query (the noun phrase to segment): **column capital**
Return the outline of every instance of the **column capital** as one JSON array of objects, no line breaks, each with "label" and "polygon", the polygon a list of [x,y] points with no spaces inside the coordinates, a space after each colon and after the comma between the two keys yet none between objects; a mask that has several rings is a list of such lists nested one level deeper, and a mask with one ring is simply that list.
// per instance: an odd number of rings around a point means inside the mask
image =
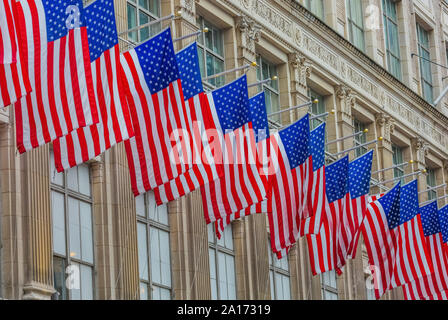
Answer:
[{"label": "column capital", "polygon": [[307,97],[307,80],[311,75],[313,68],[311,63],[307,60],[305,56],[297,52],[293,52],[288,55],[289,66],[290,65],[292,73],[292,89],[293,87],[292,93],[300,93]]},{"label": "column capital", "polygon": [[355,105],[356,101],[356,96],[352,89],[349,87],[345,85],[342,84],[340,85],[335,86],[335,93],[337,97],[341,102],[341,106],[338,111],[341,116],[341,121],[345,121],[351,125],[352,123],[352,109]]},{"label": "column capital", "polygon": [[377,113],[375,116],[375,120],[380,130],[380,136],[382,136],[384,141],[389,144],[391,144],[391,136],[395,129],[395,120],[390,116],[384,113]]},{"label": "column capital", "polygon": [[416,137],[412,139],[412,146],[415,152],[417,159],[415,160],[419,163],[418,164],[422,166],[426,166],[426,156],[428,155],[429,149],[429,143],[426,142],[423,138],[419,137]]},{"label": "column capital", "polygon": [[241,15],[236,18],[236,26],[239,31],[241,36],[239,46],[242,51],[242,56],[250,61],[256,56],[255,43],[259,41],[261,34],[261,26],[257,24],[253,19],[246,15]]}]

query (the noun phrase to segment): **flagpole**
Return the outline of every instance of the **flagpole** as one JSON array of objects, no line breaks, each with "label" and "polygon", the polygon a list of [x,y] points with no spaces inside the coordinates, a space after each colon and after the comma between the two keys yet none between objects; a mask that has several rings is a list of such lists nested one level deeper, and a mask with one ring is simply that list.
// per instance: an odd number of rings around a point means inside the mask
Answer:
[{"label": "flagpole", "polygon": [[416,172],[415,172],[392,179],[380,182],[374,185],[369,186],[372,187],[370,188],[382,185],[387,183],[394,182],[394,181],[403,179],[411,176],[418,175],[428,172],[425,170],[421,170]]},{"label": "flagpole", "polygon": [[426,201],[420,204],[420,206],[423,206],[432,202],[437,201],[437,202],[446,198],[448,198],[448,195],[445,195],[436,199]]},{"label": "flagpole", "polygon": [[276,76],[271,77],[273,78],[263,80],[255,83],[249,84],[248,87],[249,88],[261,85],[267,83],[271,81],[275,81],[279,78]]},{"label": "flagpole", "polygon": [[[334,114],[335,112],[334,108],[333,110],[330,111],[332,112],[327,112],[322,114],[316,115],[313,116],[308,119],[310,120],[314,120],[320,118],[326,117],[331,114]],[[293,124],[288,124],[288,125],[280,127],[279,129],[278,127],[278,130],[282,130],[286,128],[287,127],[291,126]]]},{"label": "flagpole", "polygon": [[337,139],[326,143],[326,146],[336,143],[340,141],[341,141],[354,137],[361,135],[365,133],[369,133],[367,132],[370,130],[366,129],[365,130],[358,132],[354,134]]},{"label": "flagpole", "polygon": [[391,167],[379,170],[372,173],[372,175],[387,171],[397,168],[407,166],[409,164],[413,164],[414,162],[413,160],[409,160],[411,161],[395,165]]},{"label": "flagpole", "polygon": [[172,14],[149,22],[145,24],[137,26],[133,28],[127,30],[118,34],[119,37],[139,30],[146,27],[169,20],[171,20],[177,17],[180,17],[182,12],[180,11],[179,10],[176,14]]},{"label": "flagpole", "polygon": [[441,185],[429,188],[418,193],[421,194],[426,193],[426,192],[439,189],[445,187],[446,187],[447,184],[443,184]]},{"label": "flagpole", "polygon": [[380,137],[376,140],[375,140],[359,145],[343,151],[333,154],[331,155],[335,157],[349,152],[360,148],[363,147],[376,143],[383,140],[383,137]]},{"label": "flagpole", "polygon": [[203,33],[208,33],[209,31],[209,29],[207,28],[202,29],[204,30],[200,30],[196,32],[189,34],[186,35],[172,40],[174,41],[172,42],[177,42],[186,39],[196,36],[197,36]]},{"label": "flagpole", "polygon": [[239,67],[224,71],[204,78],[202,79],[205,81],[215,78],[231,73],[236,72],[240,70],[246,69],[251,67],[255,67],[258,66],[256,62],[252,62],[251,64],[247,64]]},{"label": "flagpole", "polygon": [[319,100],[317,99],[313,100],[315,101],[310,101],[306,103],[299,105],[295,106],[285,109],[271,113],[266,116],[270,117],[273,116],[286,112],[293,110],[310,106],[313,104],[315,104],[319,103]]}]

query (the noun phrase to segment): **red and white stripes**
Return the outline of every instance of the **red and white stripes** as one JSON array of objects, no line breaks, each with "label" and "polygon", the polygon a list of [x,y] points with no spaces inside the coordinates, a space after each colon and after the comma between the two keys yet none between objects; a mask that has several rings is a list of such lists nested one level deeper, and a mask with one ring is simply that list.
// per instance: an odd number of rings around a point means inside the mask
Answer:
[{"label": "red and white stripes", "polygon": [[16,3],[17,11],[17,26],[20,32],[21,45],[21,51],[24,55],[23,61],[27,61],[22,67],[28,71],[32,92],[15,104],[15,108],[17,127],[17,146],[20,153],[25,152],[54,140],[65,135],[78,128],[98,123],[98,115],[93,87],[87,36],[87,29],[83,27],[70,30],[68,35],[52,42],[47,42],[46,18],[44,9],[41,1],[21,1]]},{"label": "red and white stripes", "polygon": [[99,106],[101,118],[99,123],[91,126],[78,129],[65,136],[54,141],[54,151],[56,168],[58,172],[76,166],[93,158],[99,155],[118,143],[128,139],[134,135],[123,86],[121,79],[121,74],[120,54],[118,45],[113,48],[104,52],[99,58],[92,63],[92,73],[97,105]]},{"label": "red and white stripes", "polygon": [[[180,79],[170,83],[168,87],[152,95],[146,81],[136,52],[134,49],[121,55],[121,62],[124,72],[124,82],[127,93],[127,99],[134,129],[135,137],[125,141],[127,155],[131,178],[132,189],[135,196],[163,185],[191,168],[189,162],[183,155],[187,155],[187,149],[183,141],[180,151],[175,133],[186,129],[187,117]],[[186,132],[186,137],[191,132]]]},{"label": "red and white stripes", "polygon": [[444,252],[442,236],[440,233],[426,237],[426,243],[429,254],[430,252],[431,259],[434,269],[434,273],[429,276],[421,278],[403,286],[403,292],[406,300],[447,300],[448,280],[448,258]]},{"label": "red and white stripes", "polygon": [[15,27],[14,25],[12,3],[8,0],[1,0],[0,3],[0,64],[9,64],[17,62],[17,45],[15,33]]}]

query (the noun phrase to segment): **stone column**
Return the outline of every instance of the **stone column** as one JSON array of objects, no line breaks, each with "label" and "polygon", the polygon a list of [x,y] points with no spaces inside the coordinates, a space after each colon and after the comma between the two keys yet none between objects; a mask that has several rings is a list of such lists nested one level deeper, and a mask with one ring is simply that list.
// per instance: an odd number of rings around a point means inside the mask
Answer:
[{"label": "stone column", "polygon": [[[174,37],[179,37],[196,32],[199,29],[196,25],[196,2],[199,2],[199,0],[175,0],[175,8],[174,12],[178,12],[181,11],[181,19],[175,19],[175,30]],[[174,43],[176,50],[179,50],[191,43],[197,40],[197,37],[193,37],[180,41]]]},{"label": "stone column", "polygon": [[[391,137],[395,127],[395,120],[389,116],[383,113],[379,113],[375,115],[376,121],[377,138],[383,137],[383,140],[377,143],[377,154],[379,161],[379,166],[378,170],[389,167],[393,166],[393,157]],[[379,174],[380,177],[380,181],[383,181],[392,179],[394,175],[393,170],[389,170]],[[370,192],[374,193],[377,192],[377,193],[381,192],[379,188],[375,188]],[[393,185],[391,182],[389,186]]]},{"label": "stone column", "polygon": [[[304,56],[297,52],[289,53],[288,61],[289,59],[289,67],[291,78],[291,88],[292,104],[293,106],[301,104],[309,101],[308,95],[308,91],[307,80],[311,75],[312,71],[312,65],[308,62]],[[282,116],[283,123],[293,122],[294,121],[305,115],[308,109],[306,108],[302,108],[289,112],[283,113]]]},{"label": "stone column", "polygon": [[[413,171],[424,170],[426,169],[426,156],[428,155],[429,145],[427,142],[420,137],[415,137],[417,138],[412,139],[412,153],[414,161],[413,167]],[[415,176],[418,180],[418,184],[419,190],[426,190],[427,186],[426,174],[421,174],[417,177]],[[419,199],[420,203],[424,202],[428,200],[428,193],[424,193],[420,194]],[[407,180],[411,181],[412,179]]]},{"label": "stone column", "polygon": [[[336,103],[336,111],[335,115],[330,115],[327,122],[328,128],[327,127],[328,136],[328,140],[332,140],[353,134],[352,115],[352,109],[356,103],[356,98],[351,88],[344,85],[339,85],[335,87]],[[347,139],[340,142],[330,145],[330,152],[341,151],[353,147],[353,139]]]}]

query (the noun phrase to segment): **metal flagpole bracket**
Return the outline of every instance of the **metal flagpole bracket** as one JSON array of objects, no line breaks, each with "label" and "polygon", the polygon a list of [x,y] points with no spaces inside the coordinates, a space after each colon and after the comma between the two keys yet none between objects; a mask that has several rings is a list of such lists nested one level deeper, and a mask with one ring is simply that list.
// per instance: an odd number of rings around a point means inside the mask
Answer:
[{"label": "metal flagpole bracket", "polygon": [[372,173],[372,175],[387,171],[392,170],[396,168],[404,167],[408,165],[409,164],[413,164],[414,162],[413,160],[409,160],[411,161],[395,165],[391,167],[379,170]]},{"label": "metal flagpole bracket", "polygon": [[269,82],[278,80],[278,77],[276,76],[271,77],[273,78],[263,80],[252,84],[249,84],[248,87],[249,88],[261,85]]},{"label": "metal flagpole bracket", "polygon": [[311,106],[311,105],[319,103],[319,101],[320,100],[316,99],[300,105],[295,106],[285,109],[275,112],[271,113],[267,115],[269,117],[284,113],[285,112],[286,112],[302,108]]},{"label": "metal flagpole bracket", "polygon": [[359,145],[348,149],[334,154],[331,155],[335,157],[336,157],[343,154],[350,152],[355,150],[372,144],[377,143],[383,140],[383,137],[380,137],[376,140],[375,140],[362,144]]},{"label": "metal flagpole bracket", "polygon": [[404,179],[408,177],[414,176],[417,175],[417,176],[421,174],[425,174],[427,172],[424,168],[424,170],[420,170],[412,173],[391,179],[384,181],[382,181],[376,184],[370,186],[372,187],[370,188],[382,185],[399,180]]},{"label": "metal flagpole bracket", "polygon": [[172,14],[164,17],[158,18],[160,19],[153,20],[145,24],[143,24],[127,30],[118,34],[119,37],[139,30],[143,28],[145,28],[155,24],[164,22],[165,21],[174,19],[180,17],[182,13],[181,11],[176,12],[178,13]]},{"label": "metal flagpole bracket", "polygon": [[368,133],[368,131],[370,130],[366,129],[365,130],[358,132],[354,134],[337,139],[334,140],[326,143],[326,146],[336,143],[340,141],[342,141],[350,138],[359,136],[363,134]]},{"label": "metal flagpole bracket", "polygon": [[[311,116],[309,119],[310,121],[313,120],[320,118],[323,118],[335,113],[335,110],[334,109],[329,112],[324,113],[322,114]],[[285,128],[290,126],[292,124],[288,124],[290,125],[283,126],[278,129],[278,130],[282,130],[285,129]]]},{"label": "metal flagpole bracket", "polygon": [[175,39],[174,38],[173,42],[177,42],[182,40],[187,39],[192,37],[201,35],[203,33],[208,33],[209,31],[209,29],[207,28],[202,29],[204,30],[200,30],[196,32],[189,34],[183,36]]},{"label": "metal flagpole bracket", "polygon": [[250,68],[250,67],[254,67],[258,66],[256,62],[252,62],[251,64],[247,64],[240,67],[239,67],[221,72],[207,77],[202,79],[205,81],[213,79],[227,74]]},{"label": "metal flagpole bracket", "polygon": [[430,200],[427,201],[420,204],[420,206],[423,206],[432,202],[437,201],[437,202],[446,198],[448,198],[448,195],[443,195],[445,196],[442,196],[436,199]]}]

